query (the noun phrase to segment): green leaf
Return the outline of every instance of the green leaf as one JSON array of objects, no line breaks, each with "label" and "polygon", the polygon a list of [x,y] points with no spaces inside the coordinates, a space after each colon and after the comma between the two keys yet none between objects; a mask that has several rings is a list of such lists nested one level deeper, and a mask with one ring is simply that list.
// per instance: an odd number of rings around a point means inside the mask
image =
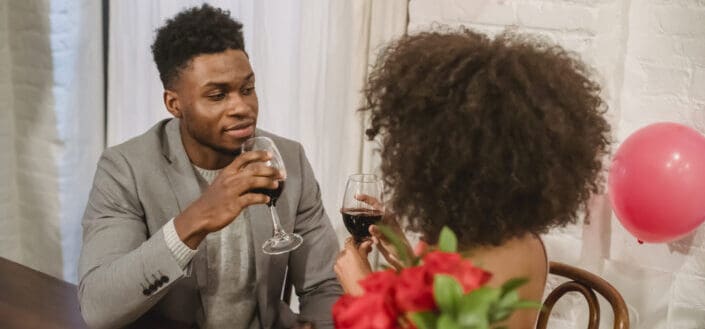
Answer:
[{"label": "green leaf", "polygon": [[434,299],[442,312],[448,314],[455,316],[458,305],[463,295],[463,288],[454,277],[442,274],[435,274],[433,285]]},{"label": "green leaf", "polygon": [[512,305],[512,308],[515,309],[526,308],[541,309],[543,308],[543,304],[539,302],[528,300],[520,300]]},{"label": "green leaf", "polygon": [[502,308],[511,308],[512,305],[518,302],[519,302],[519,294],[517,290],[513,290],[508,292],[507,292],[502,296],[501,297],[497,305],[497,307]]},{"label": "green leaf", "polygon": [[541,304],[530,301],[524,301],[519,299],[518,288],[528,282],[528,280],[524,278],[515,278],[504,283],[501,288],[501,294],[498,301],[490,310],[490,318],[489,316],[490,323],[494,323],[506,320],[517,308],[532,308],[541,307]]},{"label": "green leaf", "polygon": [[404,266],[407,267],[413,266],[411,256],[407,247],[402,238],[401,238],[390,228],[384,225],[378,225],[381,232],[393,245],[397,252],[397,255]]},{"label": "green leaf", "polygon": [[419,329],[435,329],[436,321],[437,323],[438,318],[436,314],[432,312],[415,312],[408,315],[412,323]]},{"label": "green leaf", "polygon": [[500,297],[500,289],[487,286],[483,286],[474,290],[462,297],[463,301],[473,300],[477,302],[481,305],[485,305],[488,306],[498,301]]},{"label": "green leaf", "polygon": [[458,319],[458,324],[463,328],[481,329],[485,329],[489,328],[490,323],[488,319],[486,312],[485,314],[474,314],[471,316],[462,314]]},{"label": "green leaf", "polygon": [[501,287],[502,291],[502,295],[504,295],[510,291],[515,290],[519,287],[527,283],[529,279],[523,278],[515,278],[510,280],[509,280],[502,285]]},{"label": "green leaf", "polygon": [[461,300],[458,313],[458,321],[460,325],[464,327],[481,328],[488,328],[489,324],[489,319],[488,314],[492,305],[499,299],[500,289],[488,287],[481,287],[462,297]]},{"label": "green leaf", "polygon": [[441,231],[439,239],[439,243],[438,245],[440,250],[446,252],[457,252],[457,238],[455,234],[451,229],[446,226],[444,226]]},{"label": "green leaf", "polygon": [[489,322],[491,323],[495,323],[506,320],[512,314],[513,310],[514,309],[508,308],[495,308],[491,310],[489,317]]},{"label": "green leaf", "polygon": [[542,304],[534,301],[522,300],[513,303],[509,305],[502,307],[496,307],[491,309],[490,314],[490,323],[494,323],[498,322],[503,321],[509,318],[513,312],[517,309],[524,308],[541,309],[543,307]]},{"label": "green leaf", "polygon": [[490,315],[490,322],[493,323],[507,319],[511,315],[514,310],[513,305],[519,301],[519,296],[517,290],[512,290],[505,293],[494,306]]},{"label": "green leaf", "polygon": [[457,323],[453,317],[448,314],[444,313],[440,315],[436,324],[436,328],[441,329],[461,329],[461,326]]}]

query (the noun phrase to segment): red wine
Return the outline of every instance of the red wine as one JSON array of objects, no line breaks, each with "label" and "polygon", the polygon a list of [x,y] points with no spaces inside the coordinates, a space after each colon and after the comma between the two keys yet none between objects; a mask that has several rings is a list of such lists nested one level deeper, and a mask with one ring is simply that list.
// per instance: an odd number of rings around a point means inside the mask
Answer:
[{"label": "red wine", "polygon": [[344,223],[349,233],[354,237],[356,242],[362,242],[365,238],[370,237],[369,229],[370,225],[374,224],[380,221],[382,217],[382,212],[378,210],[359,208],[346,208],[341,210]]},{"label": "red wine", "polygon": [[279,181],[278,188],[274,189],[255,189],[251,190],[251,193],[255,193],[264,194],[270,197],[270,201],[267,206],[272,206],[276,204],[276,202],[280,196],[284,187],[285,183],[285,181]]}]

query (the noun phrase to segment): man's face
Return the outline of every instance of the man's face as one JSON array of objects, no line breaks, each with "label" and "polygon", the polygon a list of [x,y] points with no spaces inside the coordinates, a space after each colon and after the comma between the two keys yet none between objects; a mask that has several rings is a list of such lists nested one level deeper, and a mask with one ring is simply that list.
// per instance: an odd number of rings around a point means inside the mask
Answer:
[{"label": "man's face", "polygon": [[200,55],[192,59],[190,65],[180,72],[173,90],[177,95],[178,101],[178,115],[182,122],[182,133],[185,139],[190,139],[200,147],[207,147],[220,153],[231,154],[237,151],[245,140],[254,135],[258,112],[258,101],[255,89],[255,81],[254,74],[248,59],[244,52],[239,50],[227,50],[220,53]]}]

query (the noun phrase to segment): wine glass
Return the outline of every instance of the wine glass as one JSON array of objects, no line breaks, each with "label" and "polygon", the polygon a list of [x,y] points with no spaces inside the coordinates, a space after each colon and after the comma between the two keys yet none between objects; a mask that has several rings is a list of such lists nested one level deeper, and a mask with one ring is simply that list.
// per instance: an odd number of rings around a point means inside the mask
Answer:
[{"label": "wine glass", "polygon": [[[275,207],[277,201],[285,185],[285,180],[280,180],[277,189],[255,189],[250,192],[264,194],[270,197],[268,205],[271,214],[273,225],[273,236],[264,242],[262,247],[263,253],[273,255],[280,254],[292,251],[298,248],[304,240],[299,234],[285,232],[280,223],[280,220]],[[283,173],[286,173],[285,165],[278,149],[272,140],[267,137],[254,137],[245,141],[242,145],[242,152],[261,150],[271,152],[272,158],[265,164],[277,169]]]},{"label": "wine glass", "polygon": [[381,219],[383,214],[382,205],[382,183],[374,174],[355,174],[350,176],[347,181],[341,212],[345,226],[348,231],[353,237],[356,243],[360,243],[370,238],[369,227],[373,224],[378,223]]}]

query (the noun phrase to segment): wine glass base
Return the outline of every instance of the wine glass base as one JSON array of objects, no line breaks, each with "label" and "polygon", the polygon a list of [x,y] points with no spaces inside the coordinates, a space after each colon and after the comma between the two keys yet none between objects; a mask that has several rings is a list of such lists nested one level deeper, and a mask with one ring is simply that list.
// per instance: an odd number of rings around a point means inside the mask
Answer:
[{"label": "wine glass base", "polygon": [[281,234],[278,234],[267,240],[265,242],[262,247],[264,254],[274,255],[281,254],[292,251],[298,248],[303,242],[303,238],[299,235],[295,233],[285,233]]}]

